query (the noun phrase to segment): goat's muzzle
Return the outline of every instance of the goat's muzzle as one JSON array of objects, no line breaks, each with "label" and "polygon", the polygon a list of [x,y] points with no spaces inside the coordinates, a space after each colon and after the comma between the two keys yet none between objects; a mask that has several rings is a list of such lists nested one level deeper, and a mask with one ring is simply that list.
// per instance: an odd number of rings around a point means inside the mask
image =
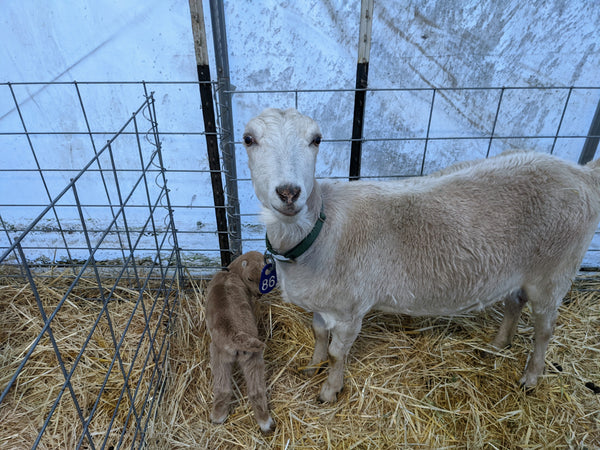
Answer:
[{"label": "goat's muzzle", "polygon": [[277,194],[283,203],[288,207],[292,205],[297,201],[299,197],[301,192],[301,188],[299,186],[295,186],[288,184],[284,185],[281,185],[275,188]]}]

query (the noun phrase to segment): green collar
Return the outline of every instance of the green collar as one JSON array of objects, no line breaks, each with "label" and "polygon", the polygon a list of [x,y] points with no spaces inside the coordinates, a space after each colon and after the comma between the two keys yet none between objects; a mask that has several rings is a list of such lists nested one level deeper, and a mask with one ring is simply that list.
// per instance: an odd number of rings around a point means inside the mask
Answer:
[{"label": "green collar", "polygon": [[294,262],[296,258],[297,258],[307,251],[317,238],[326,219],[323,209],[323,204],[318,218],[312,230],[302,241],[290,250],[282,254],[275,251],[272,247],[267,235],[265,235],[266,245],[268,253],[271,253],[276,260],[286,262]]}]

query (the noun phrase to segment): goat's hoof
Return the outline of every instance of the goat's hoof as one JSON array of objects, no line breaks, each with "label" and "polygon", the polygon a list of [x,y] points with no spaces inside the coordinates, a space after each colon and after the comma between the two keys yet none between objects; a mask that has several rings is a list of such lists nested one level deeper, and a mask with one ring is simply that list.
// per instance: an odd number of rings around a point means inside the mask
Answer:
[{"label": "goat's hoof", "polygon": [[317,370],[318,369],[309,367],[310,368],[303,368],[299,369],[299,372],[303,375],[309,378],[312,377],[317,374]]},{"label": "goat's hoof", "polygon": [[[536,382],[532,383],[528,380],[526,376],[523,376],[519,381],[519,388],[527,395],[531,395],[534,391],[536,386]],[[537,382],[537,377],[536,380]]]},{"label": "goat's hoof", "polygon": [[317,399],[318,403],[336,403],[338,394],[342,392],[343,391],[343,387],[336,391],[337,390],[330,390],[325,388],[325,386],[324,386],[318,398]]},{"label": "goat's hoof", "polygon": [[539,378],[542,373],[538,374],[534,371],[527,371],[527,369],[519,381],[519,385],[522,390],[529,394],[533,391],[537,384]]},{"label": "goat's hoof", "polygon": [[213,413],[211,413],[211,422],[216,425],[218,425],[224,423],[228,416],[228,412],[223,413],[219,414]]},{"label": "goat's hoof", "polygon": [[520,382],[519,387],[523,392],[526,395],[530,395],[534,393],[535,387],[536,386],[528,386]]},{"label": "goat's hoof", "polygon": [[320,394],[317,398],[317,403],[321,404],[330,403],[335,403],[337,400],[337,394],[333,394],[333,396],[331,397],[326,397],[322,394]]},{"label": "goat's hoof", "polygon": [[271,434],[276,428],[276,424],[273,419],[270,416],[267,421],[263,423],[259,423],[260,428],[262,433],[265,435]]},{"label": "goat's hoof", "polygon": [[496,341],[498,340],[495,340],[489,344],[492,348],[492,349],[498,352],[512,347],[512,341],[502,340]]}]

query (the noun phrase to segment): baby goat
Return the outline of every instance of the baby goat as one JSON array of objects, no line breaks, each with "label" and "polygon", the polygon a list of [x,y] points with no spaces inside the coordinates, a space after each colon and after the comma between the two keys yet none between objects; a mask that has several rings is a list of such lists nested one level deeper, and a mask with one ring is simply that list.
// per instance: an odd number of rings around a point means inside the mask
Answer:
[{"label": "baby goat", "polygon": [[232,391],[231,380],[233,364],[237,361],[243,372],[247,385],[249,399],[256,419],[263,433],[270,433],[276,425],[269,414],[267,403],[263,355],[264,343],[259,340],[255,318],[253,312],[253,298],[259,294],[259,280],[264,263],[263,254],[253,251],[244,254],[234,260],[225,271],[217,273],[208,285],[206,313],[206,324],[211,337],[210,351],[213,379],[214,398],[211,419],[213,423],[222,423],[227,419]]}]

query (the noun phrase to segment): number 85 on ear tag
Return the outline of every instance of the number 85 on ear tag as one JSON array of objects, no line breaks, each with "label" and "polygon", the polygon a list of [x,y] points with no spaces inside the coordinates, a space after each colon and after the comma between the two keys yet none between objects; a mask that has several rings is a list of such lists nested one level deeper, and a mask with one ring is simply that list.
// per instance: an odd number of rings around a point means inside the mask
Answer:
[{"label": "number 85 on ear tag", "polygon": [[268,293],[273,290],[277,283],[277,277],[275,264],[272,262],[266,264],[262,270],[260,278],[259,289],[260,293],[264,294]]}]

